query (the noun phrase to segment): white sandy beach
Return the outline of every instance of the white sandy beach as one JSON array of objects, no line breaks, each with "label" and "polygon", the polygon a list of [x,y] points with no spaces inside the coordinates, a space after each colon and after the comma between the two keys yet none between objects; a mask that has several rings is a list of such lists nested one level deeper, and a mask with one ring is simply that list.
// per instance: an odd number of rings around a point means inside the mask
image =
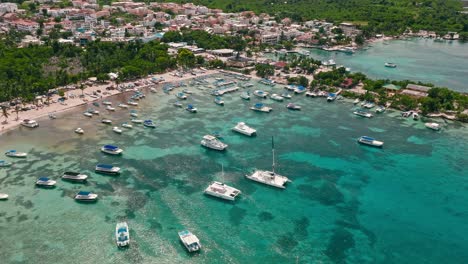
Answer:
[{"label": "white sandy beach", "polygon": [[[41,117],[47,116],[51,113],[57,114],[61,112],[73,109],[84,104],[90,103],[94,101],[100,101],[110,96],[118,94],[123,92],[116,89],[112,90],[106,90],[106,87],[114,85],[113,83],[106,83],[108,84],[94,85],[85,89],[84,90],[84,97],[79,97],[82,93],[81,89],[70,90],[65,93],[66,100],[62,103],[57,102],[60,96],[56,94],[51,97],[49,105],[44,104],[41,106],[34,109],[19,112],[17,117],[13,108],[8,111],[9,115],[6,123],[3,116],[2,119],[0,134],[13,129],[20,125],[24,119],[37,119]],[[123,85],[138,82],[144,82],[151,80],[152,77],[162,78],[165,80],[158,84],[175,82],[193,78],[205,76],[214,74],[219,72],[216,70],[208,70],[203,73],[199,73],[195,76],[190,74],[186,74],[181,77],[174,76],[175,71],[167,72],[163,74],[149,76],[144,78],[121,84]],[[135,88],[139,88],[138,89],[157,85],[155,84],[150,84],[148,85],[144,84]],[[98,98],[91,97],[92,94],[100,90],[98,94],[102,96]],[[25,106],[34,106],[34,104],[28,104]]]}]

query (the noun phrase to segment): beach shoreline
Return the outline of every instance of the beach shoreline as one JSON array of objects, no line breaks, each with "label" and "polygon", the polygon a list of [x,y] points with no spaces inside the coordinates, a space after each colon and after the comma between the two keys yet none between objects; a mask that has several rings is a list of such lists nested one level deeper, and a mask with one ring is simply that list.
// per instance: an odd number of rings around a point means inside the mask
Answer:
[{"label": "beach shoreline", "polygon": [[[8,110],[9,118],[6,124],[4,120],[1,124],[0,135],[15,129],[21,125],[22,121],[26,119],[35,120],[49,115],[50,114],[58,114],[75,109],[81,106],[106,99],[113,96],[126,93],[131,91],[119,91],[118,89],[110,90],[106,90],[106,87],[113,85],[108,83],[106,84],[96,84],[83,90],[83,92],[79,89],[70,90],[65,93],[67,100],[63,103],[59,103],[58,100],[61,97],[55,93],[50,99],[50,104],[44,104],[40,107],[37,107],[34,103],[30,103],[25,106],[33,106],[36,108],[25,111],[18,112],[18,118],[16,118],[16,114],[14,109]],[[149,82],[153,77],[162,78],[163,82],[146,84],[135,87],[138,89],[143,89],[166,83],[171,83],[179,81],[212,75],[219,72],[216,70],[207,70],[202,73],[199,73],[195,76],[190,74],[186,74],[181,77],[177,77],[175,74],[178,70],[174,70],[161,74],[155,74],[131,81],[119,84],[124,86],[127,84],[138,82]],[[90,97],[93,93],[97,93],[98,90],[102,91],[99,98]],[[83,93],[84,97],[80,98],[80,93]]]}]

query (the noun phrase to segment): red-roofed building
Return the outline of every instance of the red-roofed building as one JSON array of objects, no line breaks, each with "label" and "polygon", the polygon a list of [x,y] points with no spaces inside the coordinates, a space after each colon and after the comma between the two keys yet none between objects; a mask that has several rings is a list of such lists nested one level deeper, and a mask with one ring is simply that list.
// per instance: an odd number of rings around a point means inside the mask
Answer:
[{"label": "red-roofed building", "polygon": [[351,78],[347,78],[341,83],[341,87],[346,88],[347,88],[347,89],[352,87],[353,85],[353,79]]},{"label": "red-roofed building", "polygon": [[276,68],[280,69],[285,67],[286,65],[287,67],[287,63],[283,61],[279,61],[274,63],[275,68]]}]

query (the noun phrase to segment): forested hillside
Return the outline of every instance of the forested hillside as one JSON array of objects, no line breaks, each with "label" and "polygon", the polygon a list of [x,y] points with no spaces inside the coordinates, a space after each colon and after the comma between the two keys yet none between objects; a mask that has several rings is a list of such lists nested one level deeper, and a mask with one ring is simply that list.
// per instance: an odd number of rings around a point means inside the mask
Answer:
[{"label": "forested hillside", "polygon": [[211,8],[219,8],[227,11],[236,12],[250,10],[259,13],[263,12],[275,15],[279,17],[289,17],[295,20],[322,19],[327,19],[331,21],[353,21],[366,25],[375,32],[400,33],[404,31],[408,26],[414,29],[428,29],[443,33],[449,31],[468,32],[468,16],[458,12],[462,7],[461,1],[457,0],[424,0],[420,1],[410,0],[195,0],[191,1],[183,0],[168,0],[165,2],[174,2],[183,3],[192,2],[196,4],[206,5]]}]

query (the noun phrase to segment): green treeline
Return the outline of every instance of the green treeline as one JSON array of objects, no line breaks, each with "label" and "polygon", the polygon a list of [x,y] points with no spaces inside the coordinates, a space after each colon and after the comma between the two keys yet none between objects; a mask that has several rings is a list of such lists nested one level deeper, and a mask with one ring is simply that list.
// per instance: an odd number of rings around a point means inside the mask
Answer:
[{"label": "green treeline", "polygon": [[[458,13],[463,8],[460,0],[427,0],[421,1],[403,0],[285,0],[193,0],[194,4],[201,4],[213,8],[219,8],[229,12],[253,11],[257,13],[268,13],[276,16],[280,19],[286,17],[299,21],[314,19],[324,19],[335,22],[349,21],[361,24],[365,31],[371,33],[400,34],[409,26],[415,30],[425,29],[443,33],[450,31],[463,32],[468,32],[468,15]],[[166,2],[172,2],[185,3],[185,0],[166,0]]]},{"label": "green treeline", "polygon": [[34,45],[23,48],[18,48],[14,45],[9,45],[8,41],[1,41],[0,47],[0,102],[7,101],[20,96],[29,101],[37,95],[42,94],[55,87],[80,82],[92,76],[98,77],[98,79],[105,80],[108,72],[118,72],[120,80],[132,79],[150,74],[163,72],[168,69],[175,68],[177,63],[176,58],[171,57],[167,52],[168,46],[157,42],[144,43],[139,42],[123,43],[116,43],[95,41],[83,48],[72,45],[54,42],[39,46]]}]

